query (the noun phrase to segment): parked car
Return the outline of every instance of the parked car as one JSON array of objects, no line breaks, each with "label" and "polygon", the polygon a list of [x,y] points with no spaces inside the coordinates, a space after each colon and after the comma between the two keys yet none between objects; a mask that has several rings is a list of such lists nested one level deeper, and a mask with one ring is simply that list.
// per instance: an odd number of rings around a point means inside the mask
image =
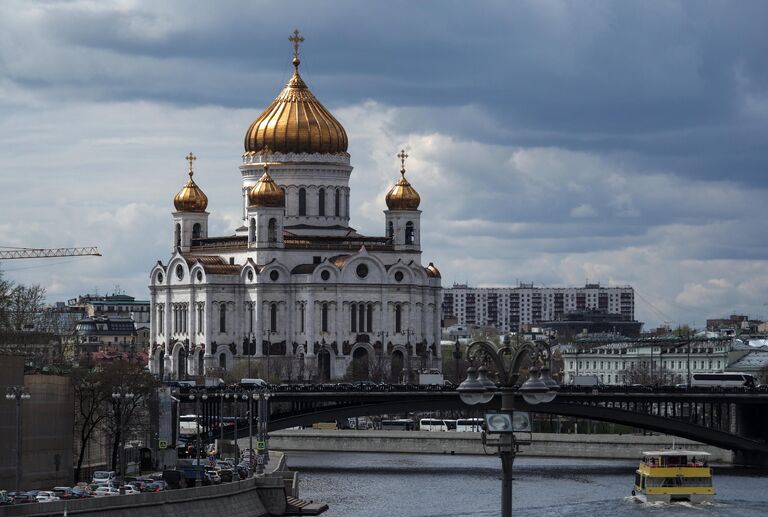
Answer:
[{"label": "parked car", "polygon": [[6,491],[2,490],[0,490],[0,505],[9,505],[13,504],[13,499],[8,495]]},{"label": "parked car", "polygon": [[152,482],[154,483],[149,483],[145,484],[142,490],[144,492],[159,492],[163,491],[163,487],[161,483],[159,482]]},{"label": "parked car", "polygon": [[123,486],[121,490],[123,491],[125,495],[131,495],[140,493],[140,489],[139,491],[134,485],[130,484],[127,484]]},{"label": "parked car", "polygon": [[210,478],[212,483],[215,484],[219,484],[223,481],[222,480],[219,474],[216,470],[211,469],[205,471],[206,473]]},{"label": "parked car", "polygon": [[119,490],[113,487],[104,486],[97,488],[94,494],[95,497],[114,496],[119,495]]},{"label": "parked car", "polygon": [[221,482],[231,482],[240,478],[235,479],[236,474],[234,470],[230,468],[223,468],[218,472],[220,479],[221,477]]},{"label": "parked car", "polygon": [[18,492],[13,495],[13,504],[22,504],[35,503],[37,502],[36,497],[36,492],[32,493],[24,492]]},{"label": "parked car", "polygon": [[58,496],[52,491],[39,491],[36,496],[36,500],[41,503],[45,502],[49,502],[56,501],[60,500]]}]

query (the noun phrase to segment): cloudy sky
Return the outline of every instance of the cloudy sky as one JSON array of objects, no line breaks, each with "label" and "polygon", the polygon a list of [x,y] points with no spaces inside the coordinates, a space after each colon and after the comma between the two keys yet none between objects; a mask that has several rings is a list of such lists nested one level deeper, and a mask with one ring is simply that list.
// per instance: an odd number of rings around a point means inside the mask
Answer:
[{"label": "cloudy sky", "polygon": [[477,286],[514,285],[522,281],[544,286],[582,285],[585,281],[635,287],[638,320],[702,326],[705,319],[737,312],[768,318],[768,243],[764,226],[768,173],[768,3],[761,1],[563,1],[306,2],[115,0],[43,1],[3,0],[0,13],[0,246],[49,247],[99,245],[104,257],[11,261],[1,264],[6,276],[18,282],[44,284],[52,302],[87,292],[110,292],[116,287],[147,299],[148,271],[157,260],[167,260],[172,246],[171,201],[185,180],[185,153],[195,152],[198,183],[208,195],[212,235],[230,234],[239,223],[239,163],[245,129],[290,78],[292,48],[286,37],[297,27],[303,34],[301,76],[348,130],[352,160],[352,225],[365,234],[383,234],[384,194],[398,176],[397,152],[402,146],[409,151],[409,178],[422,195],[424,259],[440,266],[445,286],[464,281]]}]

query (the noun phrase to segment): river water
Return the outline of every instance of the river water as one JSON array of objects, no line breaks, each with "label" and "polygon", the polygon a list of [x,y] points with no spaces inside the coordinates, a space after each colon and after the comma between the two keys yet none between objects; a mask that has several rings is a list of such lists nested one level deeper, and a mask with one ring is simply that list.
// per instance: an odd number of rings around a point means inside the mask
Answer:
[{"label": "river water", "polygon": [[[377,517],[498,516],[500,509],[501,467],[499,457],[435,455],[307,452],[290,452],[287,456],[289,467],[300,471],[300,498],[325,501],[331,506],[325,517]],[[637,462],[622,460],[519,458],[515,460],[513,491],[513,512],[515,516],[661,517],[768,516],[768,477],[750,471],[723,466],[715,468],[716,503],[706,506],[677,503],[669,505],[636,503],[630,496]]]}]

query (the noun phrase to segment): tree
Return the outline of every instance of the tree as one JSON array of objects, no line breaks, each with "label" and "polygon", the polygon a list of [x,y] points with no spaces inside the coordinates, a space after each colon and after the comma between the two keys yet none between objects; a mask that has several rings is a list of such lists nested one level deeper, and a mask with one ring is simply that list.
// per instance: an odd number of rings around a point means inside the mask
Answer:
[{"label": "tree", "polygon": [[46,289],[39,285],[28,286],[22,285],[16,285],[11,281],[4,279],[0,270],[0,331],[6,332],[19,331],[30,329],[38,329],[40,325],[40,319],[43,313]]},{"label": "tree", "polygon": [[[140,428],[148,426],[146,420],[149,415],[149,402],[157,384],[156,379],[146,371],[142,365],[121,361],[106,364],[102,372],[104,396],[107,401],[105,415],[103,421],[109,434],[113,437],[111,460],[112,470],[117,470],[120,449],[120,445],[123,441],[123,432],[130,436],[132,425]],[[118,392],[134,394],[129,398],[122,397],[116,398],[111,395]]]},{"label": "tree", "polygon": [[682,382],[682,377],[674,372],[662,366],[655,367],[651,370],[649,361],[640,361],[633,366],[623,371],[623,380],[624,384],[658,385],[668,386],[680,383]]},{"label": "tree", "polygon": [[78,444],[78,455],[74,477],[75,482],[79,482],[86,450],[106,416],[104,408],[108,401],[108,394],[103,384],[104,377],[100,368],[82,367],[76,367],[71,372],[70,378],[73,386],[75,407],[74,431]]}]

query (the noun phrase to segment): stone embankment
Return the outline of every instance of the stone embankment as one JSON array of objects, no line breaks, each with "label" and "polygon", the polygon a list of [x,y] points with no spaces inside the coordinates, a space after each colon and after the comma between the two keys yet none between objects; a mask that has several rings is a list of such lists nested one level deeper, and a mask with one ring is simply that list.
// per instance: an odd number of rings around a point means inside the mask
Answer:
[{"label": "stone embankment", "polygon": [[0,517],[59,517],[63,515],[82,517],[183,517],[197,516],[262,517],[285,515],[286,511],[286,496],[298,497],[297,479],[295,473],[285,471],[285,458],[281,453],[273,453],[276,465],[271,474],[264,477],[256,477],[241,481],[216,485],[165,491],[165,492],[106,497],[0,507]]},{"label": "stone embankment", "polygon": [[[285,451],[375,452],[429,454],[485,454],[479,433],[459,432],[321,430],[306,429],[270,432],[270,449]],[[637,460],[643,451],[674,447],[710,452],[712,462],[729,463],[733,461],[733,452],[692,441],[664,435],[646,435],[519,433],[515,437],[522,443],[519,456],[628,459]],[[489,442],[486,448],[489,453],[495,450],[495,446]]]}]

